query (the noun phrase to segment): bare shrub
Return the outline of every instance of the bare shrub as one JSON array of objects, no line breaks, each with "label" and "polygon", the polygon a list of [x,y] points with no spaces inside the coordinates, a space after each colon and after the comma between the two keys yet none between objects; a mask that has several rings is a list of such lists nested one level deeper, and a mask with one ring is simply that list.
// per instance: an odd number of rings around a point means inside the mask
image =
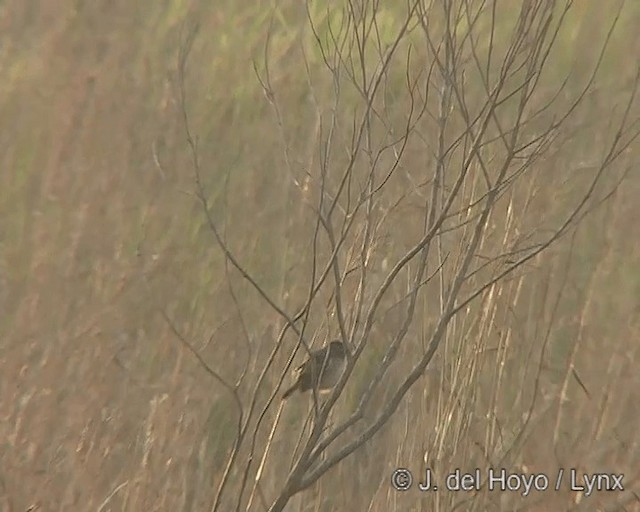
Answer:
[{"label": "bare shrub", "polygon": [[[571,26],[572,4],[540,0],[503,4],[467,0],[415,1],[389,6],[366,0],[327,6],[308,1],[307,25],[299,44],[307,63],[308,89],[304,96],[314,109],[314,135],[306,148],[295,148],[283,99],[289,92],[276,78],[268,39],[264,61],[255,68],[282,142],[288,187],[279,199],[288,207],[287,248],[294,253],[279,285],[253,273],[228,242],[235,229],[215,214],[207,181],[226,172],[200,160],[198,140],[190,125],[185,81],[192,37],[186,37],[179,56],[180,99],[197,196],[213,239],[224,255],[226,283],[243,327],[251,321],[235,290],[254,294],[279,328],[256,343],[245,330],[246,364],[229,375],[222,362],[209,363],[166,317],[178,337],[226,393],[233,420],[218,420],[221,435],[231,438],[225,460],[213,469],[210,510],[291,510],[386,509],[402,497],[387,484],[394,465],[429,466],[441,476],[456,468],[507,468],[513,472],[554,474],[554,467],[578,465],[585,471],[619,460],[627,445],[618,435],[604,439],[597,449],[581,452],[578,439],[602,439],[597,417],[582,423],[585,431],[569,437],[563,425],[569,386],[576,386],[591,399],[594,393],[576,370],[581,350],[582,328],[573,342],[552,332],[561,310],[575,251],[580,251],[580,221],[616,195],[629,169],[620,163],[638,136],[637,98],[638,68],[624,77],[626,96],[605,121],[591,117],[588,105],[602,97],[595,84],[618,19],[615,15],[599,43],[589,49],[589,72],[576,77],[562,48]],[[313,394],[307,416],[302,402],[284,407],[279,395],[296,356],[337,337],[350,347],[349,367],[327,399]],[[520,493],[491,493],[484,481],[474,493],[428,493],[420,497],[424,510],[513,509]],[[542,510],[579,505],[581,495],[566,490],[532,497]],[[553,378],[544,371],[559,364],[567,366]],[[315,487],[315,498],[302,500],[298,493]],[[545,459],[537,458],[534,450],[543,438]],[[332,481],[333,492],[321,491],[324,477]],[[577,135],[594,143],[576,148]],[[590,309],[585,305],[579,326]]]}]

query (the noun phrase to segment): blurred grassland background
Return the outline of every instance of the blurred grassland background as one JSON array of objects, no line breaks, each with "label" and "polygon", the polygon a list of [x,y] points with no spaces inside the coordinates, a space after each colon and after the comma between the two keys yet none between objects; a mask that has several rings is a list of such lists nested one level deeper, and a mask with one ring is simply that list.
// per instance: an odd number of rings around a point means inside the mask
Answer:
[{"label": "blurred grassland background", "polygon": [[[227,243],[262,285],[285,306],[297,304],[305,289],[301,277],[313,221],[288,170],[314,167],[318,129],[315,101],[329,109],[333,90],[301,1],[175,1],[133,2],[123,0],[67,1],[5,0],[0,7],[0,511],[21,511],[34,504],[42,510],[96,510],[110,497],[104,510],[207,510],[233,439],[236,419],[224,392],[182,347],[158,311],[164,308],[212,366],[233,381],[247,358],[243,340],[248,336],[259,355],[275,336],[281,322],[242,279],[233,279],[234,293],[242,302],[243,323],[232,301],[224,261],[194,195],[193,171],[178,100],[177,55],[188,26],[199,25],[185,76],[190,127],[197,136],[204,183],[214,216],[224,227]],[[638,425],[640,322],[640,151],[636,142],[621,156],[620,167],[629,169],[624,182],[608,201],[593,210],[574,233],[537,260],[515,309],[524,322],[511,364],[522,369],[543,339],[548,346],[540,385],[549,396],[560,395],[572,351],[580,380],[571,380],[557,411],[541,422],[521,449],[523,465],[549,471],[561,463],[640,476]],[[433,436],[432,413],[422,390],[415,390],[374,443],[336,468],[291,506],[297,510],[392,510],[403,497],[390,494],[387,478],[396,464],[418,467]],[[640,4],[630,0],[624,7],[592,91],[573,121],[576,135],[567,141],[561,155],[548,159],[558,179],[537,187],[539,205],[549,212],[572,195],[581,175],[563,176],[566,169],[593,166],[611,135],[610,121],[625,105],[640,56]],[[567,19],[543,82],[550,87],[572,70],[567,94],[577,91],[593,65],[619,3],[577,1]],[[405,71],[397,61],[386,98],[392,117],[402,124]],[[392,37],[402,17],[404,3],[381,2],[379,19]],[[268,70],[281,118],[273,111],[254,70],[264,77],[267,34]],[[320,31],[327,26],[327,3],[310,1],[307,9]],[[589,459],[602,437],[615,432],[617,450]],[[534,381],[506,371],[512,393]],[[564,438],[562,455],[553,450],[549,436],[558,430]],[[406,165],[424,165],[425,155],[411,147]],[[276,490],[285,473],[269,475],[268,491]],[[398,510],[420,510],[415,495]],[[498,317],[489,329],[508,330]],[[404,244],[401,230],[388,246]],[[539,510],[562,509],[545,500]],[[412,209],[401,212],[410,225]],[[295,428],[296,420],[289,415],[287,428]]]}]

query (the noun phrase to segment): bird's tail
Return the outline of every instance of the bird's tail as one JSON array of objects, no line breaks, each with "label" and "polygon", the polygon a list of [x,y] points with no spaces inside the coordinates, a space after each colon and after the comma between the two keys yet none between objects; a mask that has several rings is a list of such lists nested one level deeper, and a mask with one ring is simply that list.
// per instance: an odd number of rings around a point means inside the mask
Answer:
[{"label": "bird's tail", "polygon": [[297,390],[299,386],[299,382],[296,382],[296,383],[285,391],[282,396],[282,400],[284,400],[288,398],[293,392]]}]

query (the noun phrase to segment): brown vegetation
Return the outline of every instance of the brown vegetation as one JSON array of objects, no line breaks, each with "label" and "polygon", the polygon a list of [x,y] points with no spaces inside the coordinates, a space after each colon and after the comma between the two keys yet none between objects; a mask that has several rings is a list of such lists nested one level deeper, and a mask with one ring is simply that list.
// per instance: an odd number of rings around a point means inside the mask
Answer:
[{"label": "brown vegetation", "polygon": [[[639,363],[640,337],[640,189],[639,8],[635,2],[603,4],[592,2],[442,0],[303,2],[54,2],[9,0],[0,6],[0,120],[0,512],[35,510],[139,511],[640,510]],[[304,353],[337,337],[347,342],[351,353],[347,371],[329,397],[309,394],[279,400]],[[445,475],[458,469],[486,476],[491,467],[525,475],[546,474],[553,489],[560,467],[566,470],[559,490],[497,492],[483,484],[464,493],[443,490]],[[624,491],[586,493],[570,489],[570,470],[578,474],[623,474]],[[413,488],[402,492],[391,486],[394,468],[409,468],[414,474]],[[422,493],[416,487],[428,466],[441,489]]]}]

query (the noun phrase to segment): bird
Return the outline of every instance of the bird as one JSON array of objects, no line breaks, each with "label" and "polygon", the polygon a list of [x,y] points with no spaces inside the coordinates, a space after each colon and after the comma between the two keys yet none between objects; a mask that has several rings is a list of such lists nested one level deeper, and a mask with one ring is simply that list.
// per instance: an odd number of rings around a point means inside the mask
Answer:
[{"label": "bird", "polygon": [[316,387],[319,392],[328,392],[335,386],[346,367],[347,363],[347,357],[346,348],[343,341],[335,340],[320,349],[310,352],[309,356],[305,362],[294,371],[296,381],[292,386],[283,393],[282,398],[284,400],[297,390],[304,392]]}]

